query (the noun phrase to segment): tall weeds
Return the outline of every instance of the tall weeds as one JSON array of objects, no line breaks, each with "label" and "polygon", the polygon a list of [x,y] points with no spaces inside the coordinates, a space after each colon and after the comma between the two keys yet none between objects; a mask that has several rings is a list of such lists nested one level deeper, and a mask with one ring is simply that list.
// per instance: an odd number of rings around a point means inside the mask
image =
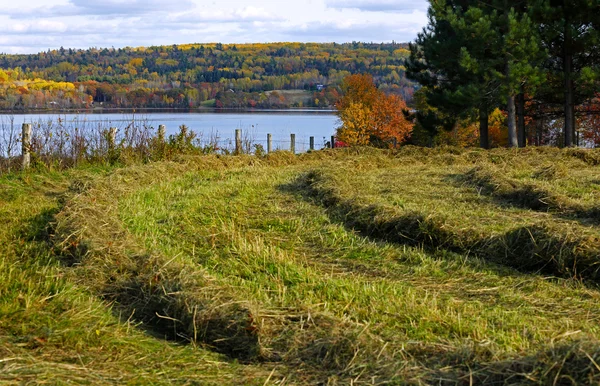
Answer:
[{"label": "tall weeds", "polygon": [[13,160],[16,158],[20,151],[18,150],[19,140],[19,132],[13,116],[0,116],[0,172],[5,171],[9,171],[15,167]]},{"label": "tall weeds", "polygon": [[[157,128],[153,127],[147,119],[134,116],[124,121],[115,122],[105,121],[89,121],[83,117],[68,119],[60,117],[49,119],[39,119],[32,122],[32,166],[36,168],[48,168],[60,170],[82,164],[121,164],[144,163],[151,161],[168,160],[178,155],[185,154],[231,153],[232,143],[220,145],[218,136],[211,135],[206,138],[199,136],[184,125],[180,126],[178,133],[160,138]],[[0,118],[0,174],[18,170],[21,157],[21,125],[17,123],[14,116]],[[244,153],[249,153],[251,148],[251,139],[244,138]],[[108,132],[112,126],[117,130],[115,140],[113,144]]]}]

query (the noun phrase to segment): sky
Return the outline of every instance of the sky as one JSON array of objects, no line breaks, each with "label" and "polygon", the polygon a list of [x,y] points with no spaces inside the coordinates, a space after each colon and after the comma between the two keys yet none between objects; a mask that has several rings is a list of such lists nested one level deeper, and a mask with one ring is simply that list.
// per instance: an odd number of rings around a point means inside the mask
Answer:
[{"label": "sky", "polygon": [[413,40],[427,22],[426,12],[428,4],[426,0],[194,0],[28,0],[22,3],[12,0],[0,0],[0,53],[34,53],[60,48],[114,48],[194,43],[317,42],[407,42]]}]

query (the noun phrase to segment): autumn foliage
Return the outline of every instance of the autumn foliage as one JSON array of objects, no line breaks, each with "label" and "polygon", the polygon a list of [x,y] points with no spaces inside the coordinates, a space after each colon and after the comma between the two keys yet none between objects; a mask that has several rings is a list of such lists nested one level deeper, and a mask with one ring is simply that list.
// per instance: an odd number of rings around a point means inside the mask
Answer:
[{"label": "autumn foliage", "polygon": [[[404,63],[409,53],[407,45],[402,43],[355,43],[321,43],[193,44],[148,47],[104,48],[91,48],[86,50],[58,49],[31,55],[0,55],[0,109],[11,110],[58,108],[85,108],[95,106],[126,108],[190,108],[205,107],[244,108],[331,107],[338,100],[340,83],[347,75],[367,71],[377,77],[379,87],[410,99],[416,85],[404,78]],[[56,83],[33,92],[29,84],[35,81]],[[270,94],[274,91],[300,91],[300,93],[280,93],[281,99]]]},{"label": "autumn foliage", "polygon": [[380,147],[391,147],[395,143],[401,143],[407,140],[413,130],[413,124],[406,120],[403,111],[407,109],[406,104],[398,95],[387,95],[376,88],[371,75],[365,74],[355,74],[345,78],[342,84],[343,96],[336,105],[338,115],[342,124],[337,130],[337,139],[351,146],[362,145],[372,145]]}]

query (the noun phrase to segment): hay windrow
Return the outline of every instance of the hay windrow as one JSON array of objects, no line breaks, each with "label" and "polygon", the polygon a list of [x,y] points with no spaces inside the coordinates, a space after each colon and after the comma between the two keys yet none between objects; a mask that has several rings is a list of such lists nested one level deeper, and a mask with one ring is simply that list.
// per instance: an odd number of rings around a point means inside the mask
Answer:
[{"label": "hay windrow", "polygon": [[[348,364],[360,357],[363,363],[372,362],[368,353],[378,352],[383,344],[362,327],[350,322],[341,321],[329,315],[301,309],[287,310],[265,310],[250,299],[244,299],[221,280],[215,279],[198,265],[178,256],[165,256],[155,251],[146,250],[138,239],[126,230],[119,219],[119,200],[131,193],[154,182],[158,178],[177,178],[184,170],[189,173],[190,165],[172,163],[154,165],[120,170],[106,178],[97,180],[82,189],[75,188],[63,211],[57,216],[56,243],[69,267],[71,278],[86,286],[110,303],[123,315],[143,323],[154,335],[185,342],[197,342],[229,356],[247,361],[283,361],[291,366],[312,367],[341,376],[357,373]],[[374,375],[392,371],[398,365],[383,354],[378,365],[370,370]],[[223,164],[217,159],[204,164],[198,163],[197,168],[234,168],[243,163]]]},{"label": "hay windrow", "polygon": [[546,180],[550,181],[562,178],[566,178],[568,176],[569,172],[568,168],[562,164],[554,164],[550,165],[547,165],[540,168],[533,173],[533,178],[537,179]]},{"label": "hay windrow", "polygon": [[594,166],[600,165],[600,151],[597,149],[588,149],[574,148],[566,149],[566,154],[572,157],[580,160],[584,162],[589,165]]},{"label": "hay windrow", "polygon": [[[226,354],[245,359],[259,356],[258,331],[250,305],[231,298],[224,289],[209,276],[194,267],[187,266],[180,260],[165,257],[155,253],[148,253],[139,247],[137,240],[124,230],[118,219],[118,198],[143,183],[152,180],[157,170],[157,165],[150,167],[138,167],[134,175],[125,169],[104,180],[97,181],[83,193],[73,196],[64,209],[57,217],[57,243],[73,269],[73,279],[85,285],[108,301],[116,303],[123,313],[143,322],[157,334],[173,339],[203,342]],[[173,164],[160,167],[180,169],[181,165]]]},{"label": "hay windrow", "polygon": [[[532,183],[528,183],[506,177],[501,171],[488,166],[476,166],[462,175],[460,181],[474,186],[479,192],[495,198],[507,204],[538,211],[548,211],[569,218],[578,218],[594,223],[600,222],[600,207],[592,204],[584,205],[562,194],[556,193]],[[533,179],[554,180],[565,176],[565,167],[552,165],[540,168],[533,175]]]},{"label": "hay windrow", "polygon": [[[538,224],[516,228],[502,234],[481,234],[468,229],[455,229],[441,214],[420,213],[392,210],[379,205],[361,202],[360,199],[345,198],[336,186],[335,178],[322,171],[313,171],[302,176],[296,184],[304,189],[307,195],[325,207],[336,217],[349,227],[360,231],[369,236],[386,241],[411,245],[421,245],[477,255],[484,259],[529,272],[538,271],[571,278],[585,278],[596,282],[600,281],[600,240],[595,233],[588,231],[584,228],[574,229],[560,227],[551,223]],[[488,183],[490,189],[495,189],[495,185]]]},{"label": "hay windrow", "polygon": [[476,363],[462,364],[453,368],[441,370],[428,377],[428,383],[443,385],[521,385],[558,384],[598,384],[600,380],[600,369],[598,365],[600,358],[600,345],[591,343],[578,341],[571,344],[554,345],[533,355],[526,356],[515,360],[498,361],[487,363]]},{"label": "hay windrow", "polygon": [[478,187],[480,192],[497,198],[513,205],[534,210],[550,210],[561,211],[567,198],[559,197],[545,190],[531,184],[525,184],[505,177],[501,171],[489,167],[481,166],[476,166],[463,175],[463,180]]}]

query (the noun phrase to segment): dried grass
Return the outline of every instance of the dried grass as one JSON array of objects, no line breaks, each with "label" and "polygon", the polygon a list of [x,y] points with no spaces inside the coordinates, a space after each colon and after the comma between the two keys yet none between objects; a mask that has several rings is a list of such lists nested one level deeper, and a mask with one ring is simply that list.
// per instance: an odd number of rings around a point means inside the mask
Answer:
[{"label": "dried grass", "polygon": [[[250,299],[242,298],[238,290],[224,281],[212,276],[186,256],[168,256],[156,251],[148,251],[143,247],[143,243],[125,229],[119,217],[119,201],[134,191],[159,181],[163,182],[194,170],[215,170],[264,165],[283,165],[298,162],[298,157],[283,153],[275,153],[262,160],[251,157],[222,157],[184,158],[181,163],[165,163],[121,169],[106,178],[84,183],[77,181],[71,189],[72,194],[63,210],[57,217],[56,244],[67,264],[72,267],[69,276],[74,280],[113,304],[120,313],[140,322],[154,334],[164,338],[200,344],[232,357],[247,361],[280,361],[293,368],[311,368],[307,376],[311,383],[319,379],[326,379],[332,374],[343,378],[366,371],[366,363],[370,374],[393,374],[399,366],[387,353],[374,361],[372,355],[381,351],[384,343],[361,325],[308,309],[266,309]],[[336,157],[340,155],[324,153],[303,157],[307,158]]]},{"label": "dried grass", "polygon": [[74,280],[86,286],[108,301],[115,302],[122,312],[144,322],[158,334],[174,339],[204,342],[219,351],[238,358],[253,358],[259,355],[258,328],[254,323],[253,312],[248,304],[238,302],[229,296],[226,289],[216,284],[214,280],[196,267],[187,266],[175,257],[168,258],[156,253],[147,253],[131,235],[123,229],[118,212],[118,198],[141,184],[154,180],[157,172],[180,172],[185,168],[185,164],[165,164],[158,167],[139,167],[133,172],[124,168],[105,180],[95,181],[94,186],[72,197],[61,213],[57,215],[56,238],[65,260],[74,268],[71,274]]},{"label": "dried grass", "polygon": [[[349,227],[358,230],[371,237],[392,242],[411,245],[423,245],[433,248],[441,248],[462,253],[474,254],[491,261],[529,272],[539,271],[566,277],[583,278],[598,282],[600,278],[600,240],[596,232],[582,227],[575,229],[558,225],[548,221],[539,221],[534,225],[519,227],[502,234],[483,234],[468,228],[462,229],[450,226],[442,214],[408,211],[398,212],[380,205],[362,202],[360,198],[346,198],[343,192],[336,188],[335,179],[323,171],[312,171],[301,177],[297,182],[297,186],[343,221]],[[476,175],[477,181],[495,194],[499,191],[507,192],[513,187],[509,184],[504,185],[477,168],[471,171],[471,175]],[[518,194],[506,193],[510,197],[518,197],[521,202],[528,202],[530,207],[542,202],[541,194],[534,190],[520,190]]]},{"label": "dried grass", "polygon": [[596,223],[600,221],[600,206],[583,204],[565,195],[540,186],[533,181],[541,178],[547,186],[551,186],[549,182],[566,178],[568,174],[565,165],[559,164],[542,167],[533,173],[533,178],[532,182],[525,182],[513,178],[507,177],[505,173],[498,169],[488,165],[474,167],[463,175],[459,180],[464,183],[472,185],[481,193],[489,195],[507,204],[538,211],[549,211],[562,216],[589,220]]},{"label": "dried grass", "polygon": [[[594,231],[578,227],[566,228],[547,213],[535,213],[542,219],[529,226],[516,226],[499,234],[476,228],[445,217],[444,213],[373,200],[367,194],[355,195],[337,180],[341,173],[350,181],[358,174],[380,172],[382,187],[393,190],[389,168],[405,164],[408,171],[421,172],[434,164],[437,170],[473,172],[471,184],[488,189],[491,196],[519,189],[518,179],[501,176],[487,171],[529,163],[547,150],[520,152],[453,149],[420,149],[408,147],[395,152],[369,149],[337,149],[298,155],[280,151],[263,157],[175,156],[176,162],[163,162],[121,169],[105,177],[73,179],[62,211],[57,216],[55,244],[65,265],[66,278],[102,297],[111,304],[115,312],[147,329],[153,336],[201,345],[241,360],[249,368],[266,370],[263,380],[283,384],[522,384],[599,383],[600,371],[597,365],[600,352],[592,331],[585,331],[591,343],[549,343],[540,351],[540,337],[524,338],[519,334],[502,334],[518,323],[506,315],[539,307],[547,316],[568,313],[567,322],[585,314],[585,310],[569,310],[566,300],[555,313],[545,311],[559,300],[551,294],[563,292],[555,287],[543,300],[535,297],[540,292],[512,298],[506,294],[515,282],[496,277],[478,281],[491,268],[481,264],[476,271],[457,271],[457,278],[439,280],[445,267],[435,259],[456,258],[456,265],[465,264],[472,255],[527,271],[540,271],[597,281],[598,240]],[[317,232],[306,239],[321,240],[307,258],[327,260],[329,252],[344,260],[348,280],[361,281],[356,293],[348,295],[348,306],[357,308],[354,315],[382,311],[369,304],[359,304],[352,296],[382,296],[371,283],[381,283],[381,288],[406,282],[420,289],[397,293],[436,298],[427,304],[445,303],[446,314],[413,310],[419,302],[391,297],[373,301],[399,303],[407,309],[382,317],[381,326],[326,311],[315,305],[282,308],[268,307],[250,297],[229,278],[216,275],[189,256],[167,253],[157,245],[153,247],[124,223],[124,199],[158,183],[166,183],[174,193],[184,186],[175,183],[187,174],[194,183],[201,171],[212,170],[221,179],[234,179],[233,189],[249,186],[242,172],[276,173],[278,168],[290,170],[289,175],[313,169],[284,188],[294,196],[275,205],[292,205],[300,193],[327,210],[304,203],[314,209],[310,214],[321,212],[331,228],[297,228]],[[269,253],[285,268],[293,257],[278,253],[276,243],[293,243],[294,232],[286,234],[290,239],[275,241],[280,235],[258,242],[251,230],[236,228],[228,234],[215,237],[215,248],[238,247],[226,257],[252,260]],[[97,367],[86,378],[80,365],[69,367],[58,362],[56,372],[75,382],[119,382],[118,369]],[[337,221],[381,241],[430,247],[410,255],[405,248],[383,243],[372,243],[373,250],[358,259],[360,239],[340,226],[339,234],[329,234]],[[30,363],[20,360],[0,365],[28,382],[36,373],[51,373],[52,362]],[[526,170],[543,182],[561,180],[560,170],[545,170],[547,158]],[[395,249],[389,264],[405,264],[407,269],[401,273],[373,263],[391,250]],[[461,316],[475,328],[489,322],[482,333],[461,330],[459,311],[473,311]],[[260,225],[287,225],[309,220],[275,218]],[[305,271],[333,278],[333,270],[343,270],[331,261],[331,276],[325,275],[326,268]],[[410,329],[424,339],[406,341],[403,329]],[[373,188],[360,180],[355,189],[368,191]],[[491,302],[483,317],[476,313],[485,302]],[[548,157],[572,157],[550,149]],[[518,282],[535,281],[535,276],[523,275]],[[176,377],[169,378],[176,383],[185,383],[184,376]],[[471,339],[482,334],[489,344]],[[585,293],[593,306],[592,288]],[[248,264],[250,275],[259,267]],[[440,192],[442,201],[454,199]],[[557,342],[569,342],[569,337],[557,338]],[[535,202],[537,191],[532,191],[530,201]],[[358,292],[363,284],[369,293]],[[575,307],[584,301],[577,297]],[[235,383],[230,376],[224,382]]]}]

